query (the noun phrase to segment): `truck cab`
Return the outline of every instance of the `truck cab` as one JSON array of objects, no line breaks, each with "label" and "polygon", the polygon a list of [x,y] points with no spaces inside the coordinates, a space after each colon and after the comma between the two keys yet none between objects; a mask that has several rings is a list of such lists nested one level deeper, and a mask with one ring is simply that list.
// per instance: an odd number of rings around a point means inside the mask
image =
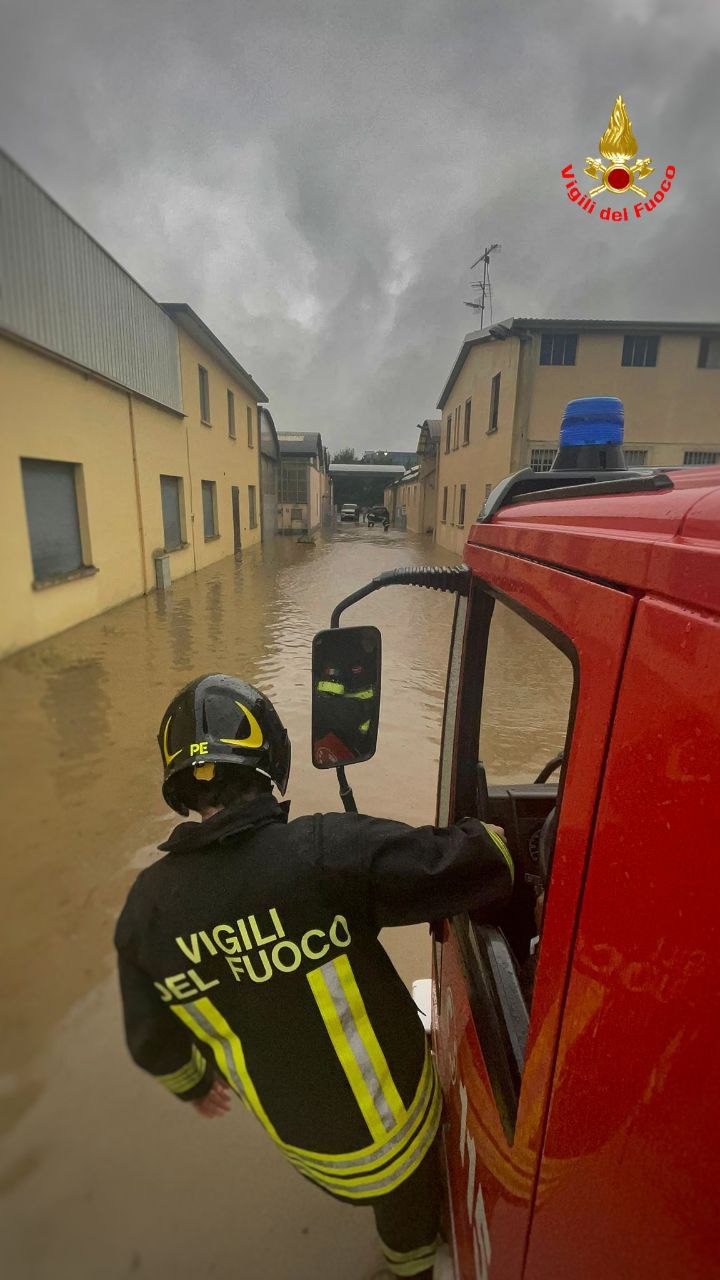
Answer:
[{"label": "truck cab", "polygon": [[[442,1137],[447,1193],[447,1229],[457,1280],[706,1280],[720,1274],[716,1204],[720,1173],[719,1007],[720,973],[720,467],[627,472],[617,438],[594,437],[596,470],[588,470],[586,447],[569,433],[563,466],[546,476],[520,472],[497,487],[468,535],[462,569],[391,570],[341,603],[332,617],[380,586],[399,582],[457,592],[449,657],[437,799],[438,826],[472,815],[504,827],[516,870],[513,897],[501,910],[433,922],[431,1036],[444,1096]],[[378,724],[378,705],[365,746],[367,759]],[[342,796],[351,808],[344,769],[339,769]]]},{"label": "truck cab", "polygon": [[[444,1141],[451,1234],[457,1280],[551,1280],[560,1275],[593,1280],[702,1280],[720,1273],[720,1249],[715,1221],[720,1103],[709,1076],[718,1057],[718,908],[720,833],[720,468],[668,473],[671,487],[653,491],[596,492],[603,484],[513,500],[471,528],[464,558],[472,576],[467,595],[458,598],[450,658],[438,795],[439,825],[471,812],[504,826],[517,868],[514,900],[493,920],[459,916],[434,929],[432,1035],[445,1098]],[[503,690],[511,681],[525,692],[526,715],[515,725],[503,720]],[[521,629],[538,649],[538,666],[513,662]],[[512,734],[514,769],[497,741]],[[493,770],[496,754],[506,761],[502,777]]]}]

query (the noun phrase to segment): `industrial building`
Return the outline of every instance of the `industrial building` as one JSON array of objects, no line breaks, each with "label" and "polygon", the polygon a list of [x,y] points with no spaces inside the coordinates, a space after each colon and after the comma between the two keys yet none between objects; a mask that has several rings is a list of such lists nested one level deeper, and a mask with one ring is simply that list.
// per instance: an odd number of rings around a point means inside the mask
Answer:
[{"label": "industrial building", "polygon": [[3,278],[0,294],[0,368],[2,427],[0,434],[0,508],[5,547],[0,578],[5,607],[0,625],[0,655],[29,645],[154,588],[157,578],[164,584],[261,540],[261,496],[258,406],[268,398],[242,366],[187,304],[159,305],[107,252],[8,157],[0,152],[0,250]]}]

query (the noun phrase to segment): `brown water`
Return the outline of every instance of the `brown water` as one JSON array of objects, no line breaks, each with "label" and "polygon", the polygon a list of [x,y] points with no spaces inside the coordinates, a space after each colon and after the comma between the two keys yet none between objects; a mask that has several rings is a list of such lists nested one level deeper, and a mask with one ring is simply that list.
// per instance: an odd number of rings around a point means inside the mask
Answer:
[{"label": "brown water", "polygon": [[[334,1202],[295,1174],[241,1107],[225,1120],[204,1122],[133,1067],[124,1049],[113,969],[112,928],[130,882],[174,823],[159,793],[160,761],[154,737],[162,711],[176,689],[197,673],[220,669],[242,675],[271,694],[288,726],[295,752],[289,793],[295,813],[340,808],[334,772],[317,773],[309,763],[309,644],[339,598],[383,570],[406,563],[449,562],[425,540],[360,527],[344,528],[312,547],[281,539],[177,583],[169,593],[132,602],[0,664],[0,694],[8,736],[2,770],[5,829],[1,989],[3,1015],[0,1270],[11,1280],[112,1280],[130,1275],[160,1280],[233,1274],[246,1280],[309,1280],[322,1276],[361,1280],[379,1266],[370,1214]],[[355,608],[356,619],[381,626],[384,645],[383,706],[378,756],[350,774],[360,809],[417,823],[433,819],[452,597],[393,587]],[[406,980],[429,971],[427,930],[390,931],[385,943]]]}]

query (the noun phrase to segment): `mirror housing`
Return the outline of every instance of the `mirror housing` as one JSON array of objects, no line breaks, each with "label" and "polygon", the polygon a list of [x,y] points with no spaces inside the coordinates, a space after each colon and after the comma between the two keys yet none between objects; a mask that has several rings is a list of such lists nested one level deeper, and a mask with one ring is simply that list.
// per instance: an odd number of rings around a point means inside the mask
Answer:
[{"label": "mirror housing", "polygon": [[373,626],[334,628],[318,632],[312,641],[312,764],[319,769],[342,767],[371,759],[376,750],[379,721],[381,677],[381,638],[379,630]]}]

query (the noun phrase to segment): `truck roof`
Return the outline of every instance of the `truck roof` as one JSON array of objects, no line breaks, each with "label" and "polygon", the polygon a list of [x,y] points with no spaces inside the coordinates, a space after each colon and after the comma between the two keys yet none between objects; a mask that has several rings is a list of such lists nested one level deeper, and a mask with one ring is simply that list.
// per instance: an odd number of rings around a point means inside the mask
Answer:
[{"label": "truck roof", "polygon": [[600,493],[594,496],[590,485],[587,492],[548,501],[527,499],[501,509],[489,523],[475,523],[469,531],[468,544],[505,550],[638,591],[650,591],[681,602],[720,612],[720,466],[667,470],[673,487],[650,492]]}]

